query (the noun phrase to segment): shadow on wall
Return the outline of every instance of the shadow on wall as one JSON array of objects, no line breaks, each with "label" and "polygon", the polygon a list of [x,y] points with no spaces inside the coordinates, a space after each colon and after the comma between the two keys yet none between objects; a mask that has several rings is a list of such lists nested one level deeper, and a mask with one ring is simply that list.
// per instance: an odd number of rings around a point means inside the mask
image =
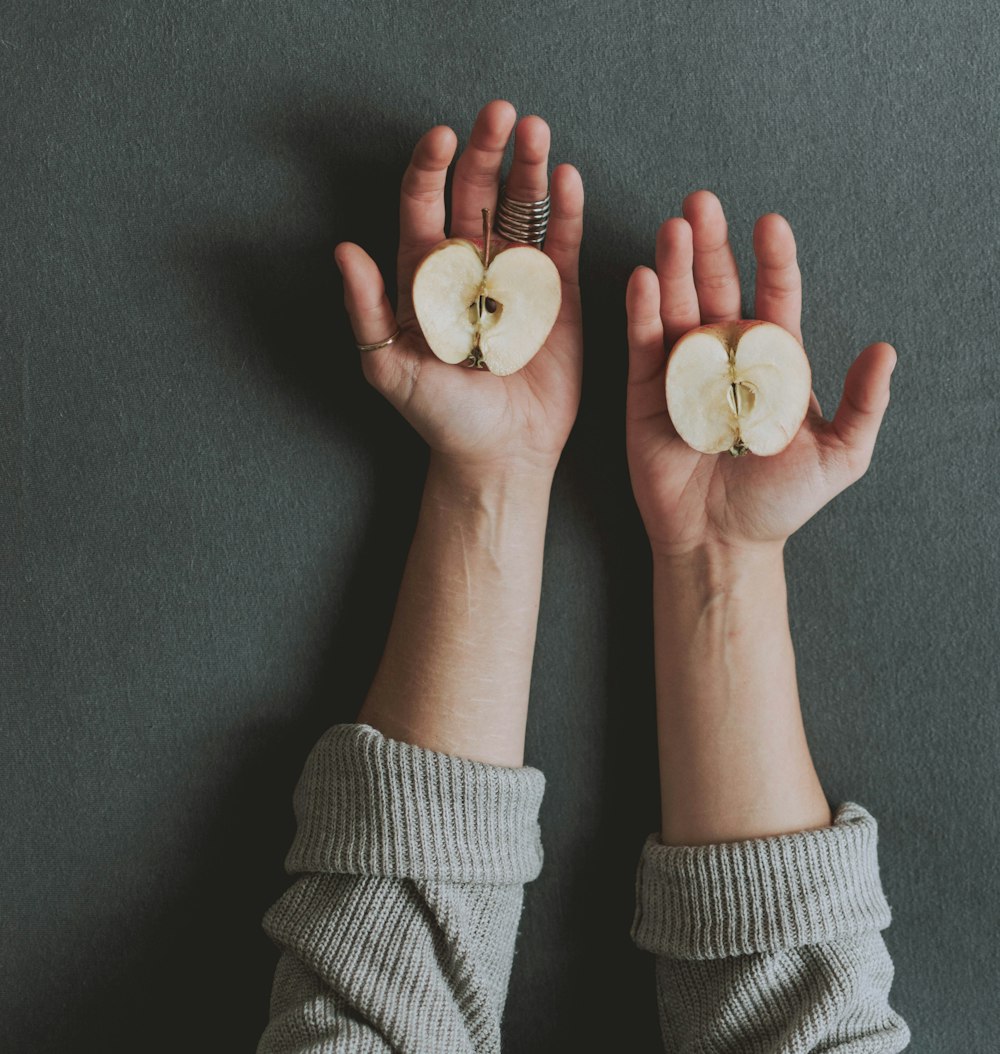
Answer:
[{"label": "shadow on wall", "polygon": [[[427,451],[405,420],[363,380],[342,302],[342,287],[331,253],[340,236],[358,240],[380,265],[394,301],[399,180],[413,144],[422,131],[373,111],[361,126],[357,99],[308,114],[277,106],[258,134],[260,151],[288,158],[314,193],[315,234],[272,244],[259,238],[229,239],[208,230],[191,232],[181,244],[174,263],[197,276],[215,299],[217,314],[235,335],[253,338],[233,345],[264,348],[267,368],[300,404],[357,441],[370,455],[374,479],[370,515],[325,657],[301,699],[286,701],[284,725],[247,730],[231,750],[241,758],[224,794],[213,799],[182,888],[163,890],[155,918],[107,952],[113,959],[101,984],[104,995],[66,1014],[50,1049],[126,1049],[138,1042],[145,1051],[253,1049],[267,1020],[267,998],[277,954],[259,926],[264,911],[289,884],[282,867],[294,830],[290,796],[310,747],[329,724],[354,718],[381,654],[417,512]],[[605,771],[592,775],[607,788],[598,815],[579,819],[585,834],[579,878],[563,893],[567,923],[591,934],[593,948],[622,947],[621,921],[629,915],[636,854],[650,814],[635,818],[638,799],[655,810],[655,771],[635,771],[636,741],[651,742],[648,555],[629,487],[624,449],[624,289],[630,263],[610,232],[587,229],[584,285],[587,342],[583,406],[559,473],[572,486],[575,510],[590,520],[611,583],[605,640],[607,649]],[[592,1043],[601,1025],[570,1012],[573,1006],[614,1003],[653,1023],[651,964],[639,953],[610,985],[600,954],[590,963],[571,955],[522,1008],[524,1022],[508,1021],[505,1032],[524,1051]],[[626,908],[595,917],[594,904],[609,894]],[[155,957],[139,962],[135,949],[156,949]],[[538,952],[551,965],[564,957]],[[377,152],[353,144],[383,143]]]},{"label": "shadow on wall", "polygon": [[[309,211],[316,218],[313,238],[291,237],[277,246],[257,240],[216,244],[208,256],[197,239],[190,247],[189,266],[209,269],[220,313],[264,351],[271,376],[289,388],[295,403],[352,438],[367,452],[372,471],[369,516],[353,567],[342,579],[341,618],[329,628],[329,646],[302,697],[286,701],[287,724],[266,730],[243,750],[246,760],[226,802],[219,802],[216,834],[221,848],[205,856],[196,901],[182,908],[199,919],[196,932],[215,932],[218,957],[197,967],[198,976],[184,980],[194,1014],[183,1016],[199,1023],[201,1046],[253,1050],[267,1022],[268,997],[278,953],[260,927],[263,912],[291,883],[282,866],[294,833],[291,794],[311,747],[329,725],[354,719],[381,655],[416,516],[427,454],[410,426],[364,380],[343,303],[342,283],[332,255],[337,240],[357,240],[381,266],[391,301],[395,299],[395,259],[398,236],[398,187],[407,156],[393,146],[410,137],[411,130],[378,114],[363,132],[358,128],[358,103],[340,109],[335,106],[290,121],[281,106],[259,130],[262,152],[286,157],[315,196]],[[247,887],[234,898],[218,868],[248,877]],[[371,141],[373,124],[386,148],[377,154],[352,144]],[[175,1040],[163,1048],[175,1050],[184,1030],[179,1028]]]}]

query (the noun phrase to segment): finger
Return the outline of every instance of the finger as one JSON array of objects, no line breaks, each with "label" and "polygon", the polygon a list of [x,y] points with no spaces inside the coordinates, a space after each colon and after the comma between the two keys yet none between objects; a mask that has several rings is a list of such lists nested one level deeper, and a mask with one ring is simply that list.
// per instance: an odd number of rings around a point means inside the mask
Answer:
[{"label": "finger", "polygon": [[[396,318],[385,292],[384,282],[376,264],[360,246],[347,242],[337,244],[334,255],[344,281],[345,304],[357,344],[377,343],[390,337],[397,328]],[[378,354],[376,351],[364,354]]]},{"label": "finger", "polygon": [[754,251],[757,261],[755,307],[755,318],[779,325],[802,342],[801,328],[802,285],[800,271],[797,263],[795,239],[789,223],[777,213],[770,213],[759,218],[753,232]]},{"label": "finger", "polygon": [[516,127],[514,153],[512,164],[506,180],[506,193],[514,201],[532,202],[544,199],[548,191],[548,174],[547,170],[551,136],[548,124],[539,116],[531,115],[522,119]]},{"label": "finger", "polygon": [[629,352],[629,363],[626,413],[629,419],[638,420],[662,413],[666,416],[666,403],[663,376],[666,360],[664,345],[664,333],[660,310],[660,289],[657,274],[651,268],[639,266],[635,269],[630,277],[626,291],[627,334]]},{"label": "finger", "polygon": [[448,169],[457,148],[457,137],[450,127],[442,125],[433,128],[424,134],[415,146],[411,159],[402,180],[400,202],[400,239],[399,252],[401,269],[405,262],[412,265],[434,245],[444,239],[445,211],[444,193]]},{"label": "finger", "polygon": [[660,300],[660,313],[663,325],[665,346],[669,350],[681,335],[700,324],[700,312],[693,272],[693,249],[692,228],[686,219],[675,217],[665,221],[658,230],[656,242],[656,270],[659,278]]},{"label": "finger", "polygon": [[734,255],[728,241],[728,225],[719,199],[711,191],[699,190],[685,197],[682,213],[692,227],[694,256],[693,265],[695,285],[700,306],[701,321],[706,324],[723,321],[735,321],[740,318],[741,301],[738,271]]},{"label": "finger", "polygon": [[543,250],[554,262],[564,283],[572,287],[578,286],[578,261],[583,229],[584,194],[582,180],[578,171],[571,164],[561,164],[552,173],[551,211]]},{"label": "finger", "polygon": [[865,348],[848,370],[841,400],[832,423],[832,430],[847,452],[847,461],[856,477],[862,475],[870,462],[883,417],[889,402],[890,378],[897,360],[895,349],[884,341]]},{"label": "finger", "polygon": [[452,236],[466,238],[481,237],[483,228],[482,208],[495,210],[498,191],[499,175],[505,149],[516,119],[516,111],[510,103],[502,100],[494,100],[481,110],[474,124],[468,144],[456,163],[452,192]]}]

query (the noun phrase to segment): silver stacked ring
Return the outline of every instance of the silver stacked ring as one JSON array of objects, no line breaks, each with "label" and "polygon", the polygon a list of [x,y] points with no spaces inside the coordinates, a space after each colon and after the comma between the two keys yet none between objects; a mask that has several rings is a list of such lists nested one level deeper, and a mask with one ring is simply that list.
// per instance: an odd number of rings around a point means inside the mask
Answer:
[{"label": "silver stacked ring", "polygon": [[539,201],[525,202],[509,199],[505,189],[501,192],[494,229],[500,236],[510,241],[530,244],[540,248],[545,239],[550,211],[551,200],[550,195]]}]

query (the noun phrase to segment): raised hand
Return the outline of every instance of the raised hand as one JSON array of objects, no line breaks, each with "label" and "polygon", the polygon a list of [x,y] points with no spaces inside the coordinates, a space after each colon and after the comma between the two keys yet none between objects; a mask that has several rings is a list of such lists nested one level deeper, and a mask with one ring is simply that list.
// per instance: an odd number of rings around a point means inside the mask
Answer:
[{"label": "raised hand", "polygon": [[[552,174],[551,213],[544,250],[557,266],[562,280],[561,312],[544,346],[520,372],[503,377],[442,362],[427,348],[413,310],[410,293],[414,270],[428,250],[445,237],[445,179],[457,147],[457,136],[444,125],[431,128],[418,142],[402,181],[400,208],[400,241],[397,265],[398,307],[392,310],[378,266],[360,246],[345,241],[336,247],[335,256],[344,278],[346,304],[357,344],[379,343],[400,328],[402,337],[388,347],[360,353],[365,378],[403,414],[437,455],[471,469],[527,468],[553,472],[579,406],[582,366],[581,311],[578,284],[578,260],[582,229],[583,191],[580,175],[572,165],[559,165]],[[481,109],[453,176],[451,237],[482,237],[482,209],[496,210],[503,153],[518,117],[512,104],[496,99]],[[527,201],[545,198],[550,131],[543,118],[528,115],[517,124],[513,163],[506,183],[510,198]]]},{"label": "raised hand", "polygon": [[[634,492],[655,554],[680,555],[705,546],[745,547],[763,543],[781,543],[831,499],[866,472],[889,398],[889,380],[896,361],[895,350],[883,341],[867,346],[848,370],[839,407],[832,421],[825,420],[814,392],[802,427],[786,450],[772,457],[703,455],[687,446],[674,429],[667,410],[664,381],[668,351],[683,333],[702,324],[740,319],[740,279],[728,238],[727,221],[717,196],[701,189],[685,198],[682,217],[667,219],[658,230],[655,270],[640,266],[632,273],[626,293],[629,363],[626,420],[628,461]],[[757,220],[753,240],[757,266],[755,317],[781,326],[801,341],[801,280],[792,230],[784,218],[773,212]]]}]

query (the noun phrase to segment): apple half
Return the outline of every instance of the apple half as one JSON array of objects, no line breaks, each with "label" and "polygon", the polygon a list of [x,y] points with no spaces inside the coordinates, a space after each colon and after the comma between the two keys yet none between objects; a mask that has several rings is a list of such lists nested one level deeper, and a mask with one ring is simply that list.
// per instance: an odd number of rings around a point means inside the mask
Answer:
[{"label": "apple half", "polygon": [[434,246],[421,261],[414,274],[412,296],[414,310],[425,339],[433,354],[446,363],[462,363],[505,377],[524,367],[543,345],[557,318],[561,304],[561,280],[557,267],[547,255],[533,246],[505,241],[492,236],[488,210],[484,210],[484,241],[450,237]]},{"label": "apple half", "polygon": [[804,421],[812,392],[811,369],[804,349],[797,339],[777,324],[752,319],[699,326],[680,337],[671,350],[665,374],[666,397],[669,415],[680,437],[695,450],[709,454],[728,451],[736,457],[749,452],[762,456],[778,455],[792,440]]}]

